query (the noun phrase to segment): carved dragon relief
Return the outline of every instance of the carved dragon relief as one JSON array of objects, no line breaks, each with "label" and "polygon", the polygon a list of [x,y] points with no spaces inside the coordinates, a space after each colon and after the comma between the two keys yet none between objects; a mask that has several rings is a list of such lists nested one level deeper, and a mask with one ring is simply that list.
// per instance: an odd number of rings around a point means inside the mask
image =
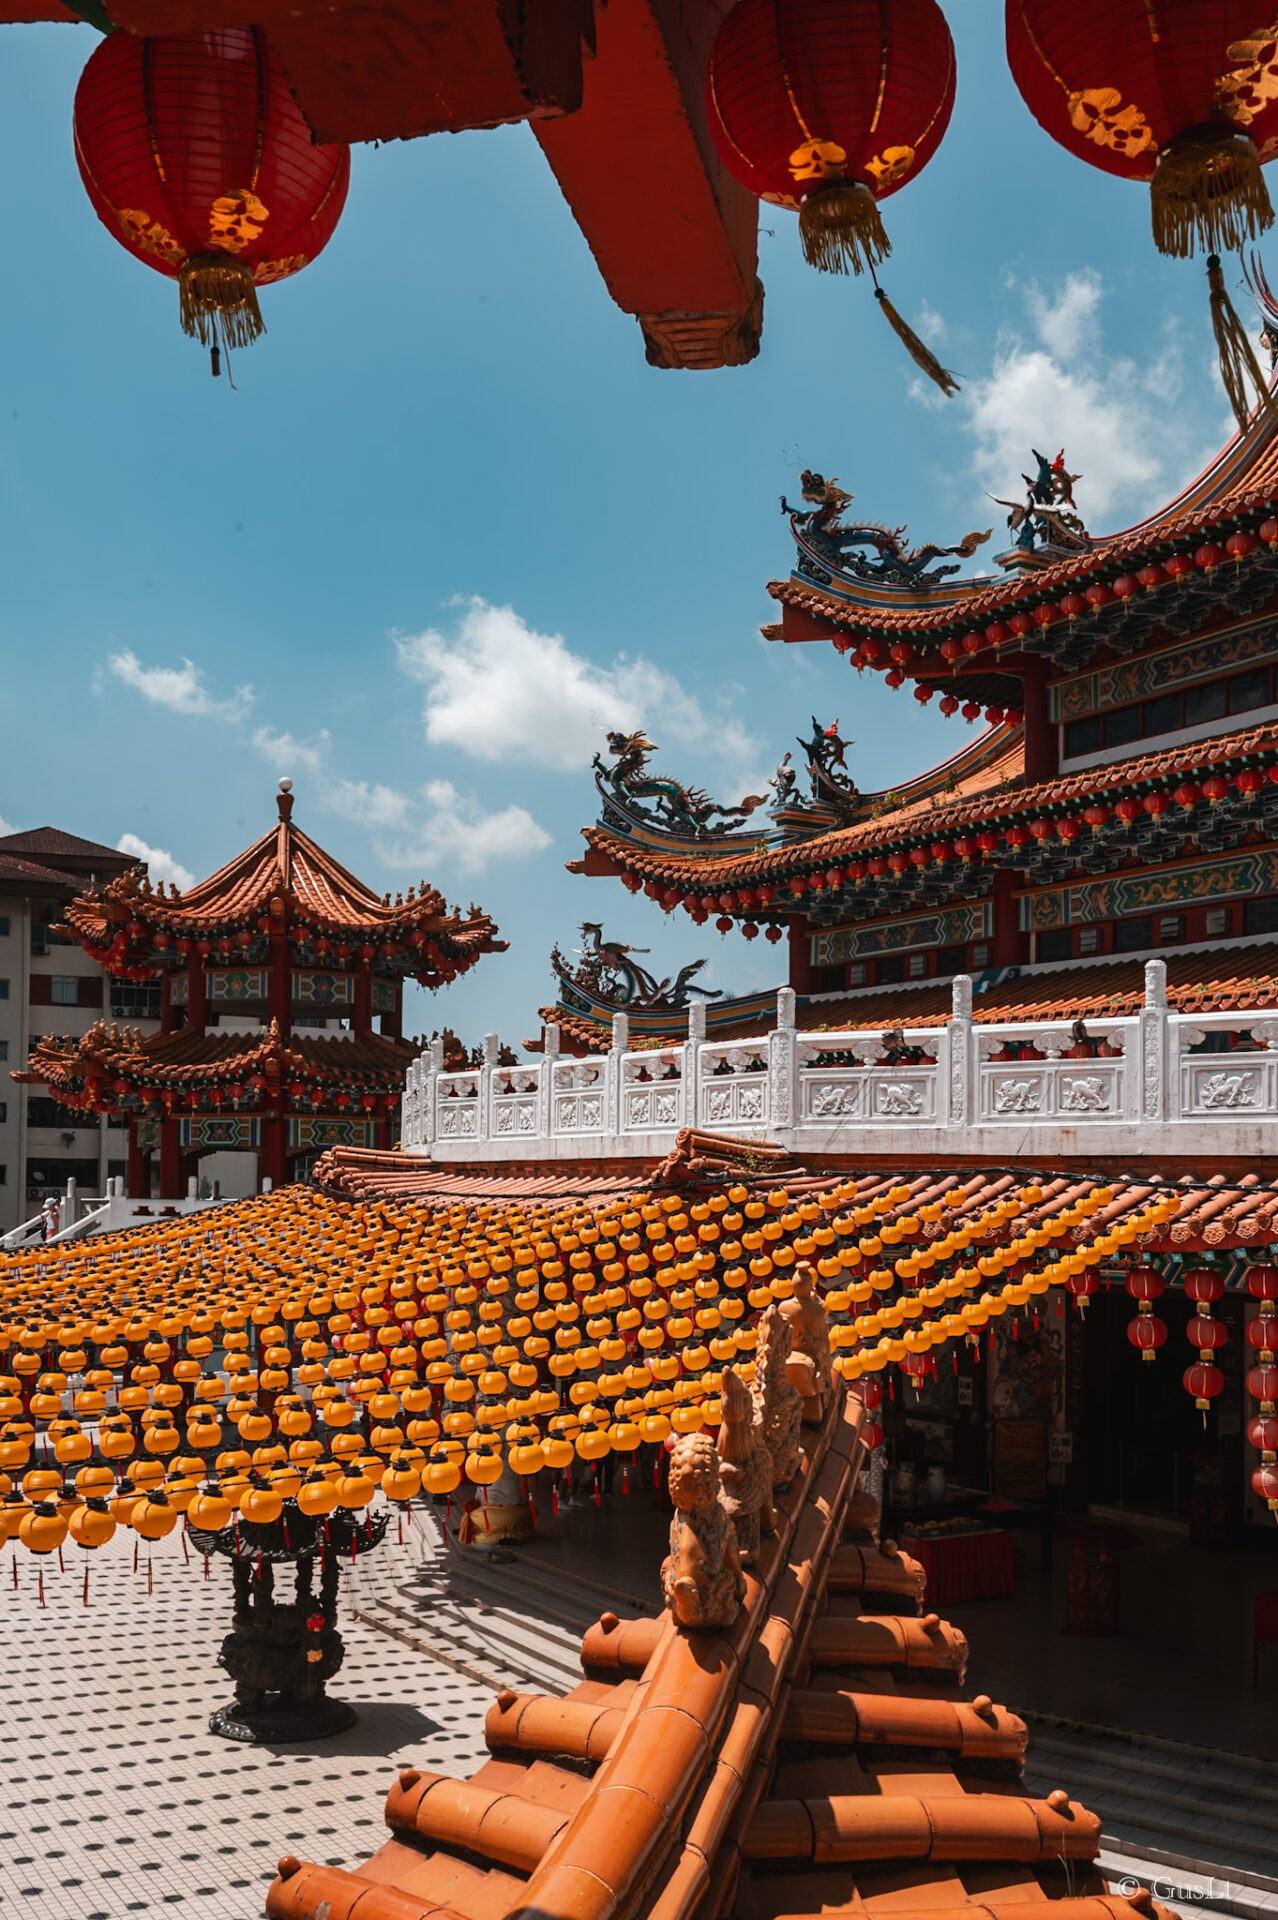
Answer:
[{"label": "carved dragon relief", "polygon": [[[916,589],[934,586],[960,570],[959,565],[932,567],[932,561],[951,556],[959,560],[970,558],[990,537],[991,529],[967,534],[956,546],[943,546],[930,542],[911,549],[905,544],[906,527],[891,528],[865,519],[845,525],[844,514],[854,497],[839,487],[838,480],[807,469],[800,476],[801,493],[808,510],[792,507],[783,494],[780,507],[788,516],[800,551],[799,572],[830,585],[830,575],[822,579],[820,561],[842,575],[882,585]],[[856,551],[859,547],[871,549],[870,555]]]},{"label": "carved dragon relief", "polygon": [[747,796],[739,804],[724,806],[700,788],[689,787],[672,778],[648,772],[648,760],[658,749],[641,730],[626,734],[610,731],[606,737],[613,763],[607,765],[597,753],[593,758],[597,786],[606,804],[611,798],[629,816],[668,833],[700,838],[726,834],[742,823],[768,799],[767,793]]},{"label": "carved dragon relief", "polygon": [[557,946],[552,950],[551,965],[564,989],[578,989],[592,1001],[620,1009],[672,1012],[687,1008],[692,993],[707,999],[720,997],[722,989],[707,989],[694,984],[694,977],[707,963],[704,958],[685,964],[676,975],[659,979],[632,956],[650,951],[613,940],[605,940],[601,923],[585,922],[579,926],[584,945],[566,957]]}]

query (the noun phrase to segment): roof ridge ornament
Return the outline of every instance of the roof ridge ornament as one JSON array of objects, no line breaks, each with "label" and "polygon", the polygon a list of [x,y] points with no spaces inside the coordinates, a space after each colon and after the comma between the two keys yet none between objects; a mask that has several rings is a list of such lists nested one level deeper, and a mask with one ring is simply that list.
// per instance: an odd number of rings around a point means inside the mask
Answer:
[{"label": "roof ridge ornament", "polygon": [[[960,570],[958,564],[932,568],[931,561],[950,556],[966,560],[991,537],[991,529],[970,532],[954,547],[929,542],[912,549],[905,544],[906,526],[891,528],[865,519],[845,526],[844,513],[854,498],[833,479],[806,468],[800,475],[802,498],[810,504],[807,510],[791,506],[783,493],[780,497],[781,510],[790,517],[792,531],[800,550],[799,572],[829,585],[829,576],[821,577],[825,566],[848,577],[880,585],[916,590],[933,587]],[[873,559],[854,550],[862,547],[873,548]]]},{"label": "roof ridge ornament", "polygon": [[1073,486],[1084,476],[1066,470],[1064,449],[1051,461],[1036,449],[1030,449],[1038,468],[1034,476],[1022,474],[1027,490],[1024,502],[989,496],[996,504],[1008,509],[1007,525],[1015,544],[1009,552],[995,556],[998,564],[1006,569],[1045,564],[1088,551],[1094,544],[1077,509]]},{"label": "roof ridge ornament", "polygon": [[649,951],[614,940],[604,940],[601,923],[585,922],[579,926],[584,945],[575,951],[576,967],[555,945],[550,963],[562,987],[584,994],[596,1005],[673,1012],[687,1007],[691,993],[706,999],[722,997],[722,990],[710,990],[693,984],[693,977],[708,963],[702,958],[684,965],[675,976],[659,979],[631,957]]},{"label": "roof ridge ornament", "polygon": [[[768,793],[746,796],[739,804],[726,806],[713,799],[705,790],[686,786],[671,777],[648,773],[647,761],[658,750],[641,729],[627,734],[609,730],[606,741],[614,764],[606,765],[597,752],[592,759],[597,788],[605,802],[605,821],[627,832],[637,822],[666,833],[701,838],[727,834],[767,801]],[[615,801],[621,817],[608,819],[610,801]],[[648,799],[656,803],[652,808],[641,804]]]}]

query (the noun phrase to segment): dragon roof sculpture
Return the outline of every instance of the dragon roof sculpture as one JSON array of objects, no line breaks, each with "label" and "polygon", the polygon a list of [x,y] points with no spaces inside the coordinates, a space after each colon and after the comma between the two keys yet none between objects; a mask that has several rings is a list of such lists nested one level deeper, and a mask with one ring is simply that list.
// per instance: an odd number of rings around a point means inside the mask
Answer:
[{"label": "dragon roof sculpture", "polygon": [[632,825],[698,839],[724,835],[737,828],[768,799],[768,793],[747,796],[737,805],[723,805],[699,788],[685,786],[675,779],[648,772],[648,759],[658,750],[640,729],[628,734],[611,730],[606,737],[613,764],[607,765],[597,753],[593,758],[597,786],[605,804],[605,821],[624,830]]},{"label": "dragon roof sculpture", "polygon": [[650,951],[613,940],[605,940],[601,923],[584,922],[579,926],[584,945],[575,950],[576,965],[555,946],[550,962],[559,982],[562,996],[567,995],[566,1004],[619,1011],[676,1012],[687,1007],[692,993],[708,1000],[721,997],[722,989],[709,990],[694,984],[694,977],[707,963],[704,958],[685,964],[674,976],[659,979],[632,956]]},{"label": "dragon roof sculpture", "polygon": [[854,496],[840,488],[837,480],[805,468],[800,477],[802,499],[809,503],[807,509],[792,507],[783,493],[779,504],[788,517],[800,554],[797,572],[823,585],[831,584],[833,576],[915,591],[936,586],[960,570],[957,564],[935,567],[930,563],[952,555],[957,560],[970,558],[990,537],[992,529],[970,532],[954,547],[929,542],[912,549],[905,544],[906,527],[891,528],[865,519],[845,525],[844,515]]}]

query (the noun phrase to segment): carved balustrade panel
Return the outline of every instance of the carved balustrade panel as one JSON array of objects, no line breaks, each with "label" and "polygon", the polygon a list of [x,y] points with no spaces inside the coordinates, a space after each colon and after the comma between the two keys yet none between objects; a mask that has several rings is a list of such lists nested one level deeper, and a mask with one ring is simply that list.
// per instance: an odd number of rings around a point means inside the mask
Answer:
[{"label": "carved balustrade panel", "polygon": [[558,1061],[552,1066],[551,1132],[556,1135],[603,1135],[606,1125],[606,1087],[607,1061],[605,1057],[592,1057],[587,1059]]},{"label": "carved balustrade panel", "polygon": [[621,1062],[622,1083],[620,1124],[622,1133],[647,1133],[678,1128],[681,1123],[681,1104],[683,1097],[683,1068],[681,1047],[626,1055]]},{"label": "carved balustrade panel", "polygon": [[768,1125],[770,1114],[767,1036],[756,1042],[747,1041],[700,1048],[698,1055],[698,1118],[700,1125],[713,1130],[736,1127],[757,1129]]},{"label": "carved balustrade panel", "polygon": [[541,1066],[498,1068],[493,1073],[491,1083],[489,1136],[494,1139],[534,1139],[539,1130]]},{"label": "carved balustrade panel", "polygon": [[481,1076],[478,1070],[468,1072],[439,1075],[436,1080],[435,1101],[436,1122],[435,1136],[439,1141],[476,1139],[482,1138],[479,1124],[481,1105],[479,1097]]}]

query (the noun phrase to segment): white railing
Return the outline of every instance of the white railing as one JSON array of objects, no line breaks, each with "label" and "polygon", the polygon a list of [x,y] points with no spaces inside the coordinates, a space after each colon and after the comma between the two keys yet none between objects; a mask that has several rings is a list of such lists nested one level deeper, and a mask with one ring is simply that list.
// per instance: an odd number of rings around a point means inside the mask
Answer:
[{"label": "white railing", "polygon": [[1007,1157],[1022,1153],[1273,1153],[1278,1147],[1278,1008],[1180,1016],[1167,1010],[1165,962],[1146,964],[1144,1006],[1128,1018],[1087,1021],[974,1022],[970,978],[954,980],[952,1016],[944,1026],[887,1031],[797,1032],[793,990],[779,991],[777,1028],[753,1038],[706,1042],[704,1005],[691,1007],[687,1039],[658,1049],[630,1050],[625,1015],[615,1016],[610,1051],[578,1060],[559,1053],[559,1029],[546,1028],[542,1060],[508,1068],[496,1064],[496,1038],[489,1036],[480,1068],[445,1074],[438,1046],[411,1067],[403,1101],[402,1138],[406,1150],[446,1161],[643,1157],[668,1153],[680,1127],[693,1127],[820,1153],[980,1151]]}]

